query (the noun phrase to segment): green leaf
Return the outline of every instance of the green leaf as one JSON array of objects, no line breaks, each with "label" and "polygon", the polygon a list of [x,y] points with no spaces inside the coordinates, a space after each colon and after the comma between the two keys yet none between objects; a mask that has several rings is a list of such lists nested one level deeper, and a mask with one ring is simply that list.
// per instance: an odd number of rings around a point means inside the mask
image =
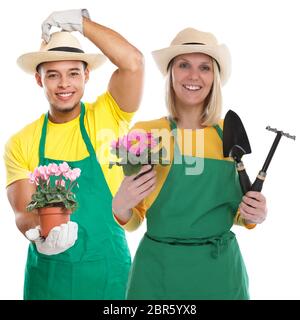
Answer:
[{"label": "green leaf", "polygon": [[125,176],[130,176],[136,174],[141,170],[142,164],[138,163],[140,164],[137,164],[133,165],[129,163],[124,165],[123,166],[123,171]]},{"label": "green leaf", "polygon": [[49,193],[50,194],[46,194],[46,199],[49,203],[54,197],[53,194]]},{"label": "green leaf", "polygon": [[66,195],[66,199],[70,201],[75,201],[74,196],[74,194],[72,193],[67,193]]},{"label": "green leaf", "polygon": [[29,203],[27,207],[26,206],[27,211],[31,211],[35,209],[37,204],[37,202],[33,202],[33,201]]}]

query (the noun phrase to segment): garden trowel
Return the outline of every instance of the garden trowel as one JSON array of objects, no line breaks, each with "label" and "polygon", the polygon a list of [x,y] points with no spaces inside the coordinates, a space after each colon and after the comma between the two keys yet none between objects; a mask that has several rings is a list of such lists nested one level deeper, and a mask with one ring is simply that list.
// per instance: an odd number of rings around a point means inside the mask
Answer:
[{"label": "garden trowel", "polygon": [[240,183],[243,194],[247,193],[251,188],[251,183],[242,161],[241,160],[244,154],[251,154],[251,149],[250,144],[247,136],[246,131],[241,120],[237,114],[230,109],[226,114],[224,121],[223,132],[223,153],[224,157],[231,157],[234,159],[239,176]]}]

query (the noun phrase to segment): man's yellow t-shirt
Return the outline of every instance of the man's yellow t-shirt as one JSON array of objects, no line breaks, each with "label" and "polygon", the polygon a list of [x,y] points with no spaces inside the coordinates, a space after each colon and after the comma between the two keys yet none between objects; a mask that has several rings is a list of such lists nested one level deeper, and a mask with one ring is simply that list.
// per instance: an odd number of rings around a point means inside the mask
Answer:
[{"label": "man's yellow t-shirt", "polygon": [[[102,95],[98,97],[94,103],[85,103],[86,113],[84,119],[84,124],[89,137],[93,146],[112,195],[115,194],[123,178],[122,169],[116,166],[109,170],[109,162],[112,156],[110,153],[110,145],[111,141],[122,135],[126,134],[129,127],[129,123],[134,114],[122,111],[108,91]],[[39,144],[45,115],[43,114],[39,119],[28,125],[10,138],[5,147],[5,151],[4,158],[6,167],[7,177],[6,184],[7,186],[20,179],[28,179],[28,175],[39,165]],[[45,157],[52,159],[66,161],[75,161],[83,159],[89,155],[82,137],[79,122],[80,116],[66,123],[59,124],[48,121],[45,151]]]}]

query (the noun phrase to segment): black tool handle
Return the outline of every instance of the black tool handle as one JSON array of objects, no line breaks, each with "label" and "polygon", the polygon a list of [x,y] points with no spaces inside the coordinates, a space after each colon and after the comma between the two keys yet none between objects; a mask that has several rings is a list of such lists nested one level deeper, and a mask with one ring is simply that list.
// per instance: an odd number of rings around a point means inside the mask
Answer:
[{"label": "black tool handle", "polygon": [[262,172],[266,173],[270,163],[272,159],[278,145],[283,133],[284,132],[280,131],[278,132],[277,132],[276,136],[268,154],[263,166],[260,172]]},{"label": "black tool handle", "polygon": [[251,191],[255,191],[260,192],[262,189],[264,181],[266,176],[266,172],[262,171],[260,171],[256,178],[255,182],[253,184],[250,189]]},{"label": "black tool handle", "polygon": [[260,192],[262,189],[263,185],[266,175],[267,170],[271,161],[276,150],[283,133],[284,132],[280,131],[278,132],[277,132],[276,136],[272,145],[265,161],[264,164],[255,181],[251,187],[251,191],[255,191]]},{"label": "black tool handle", "polygon": [[248,175],[243,164],[241,161],[237,163],[237,168],[239,176],[239,179],[241,187],[243,194],[246,194],[251,188],[251,183]]},{"label": "black tool handle", "polygon": [[246,194],[251,188],[251,183],[247,173],[246,174],[246,170],[243,170],[238,172],[239,174],[239,179],[241,187],[243,194]]}]

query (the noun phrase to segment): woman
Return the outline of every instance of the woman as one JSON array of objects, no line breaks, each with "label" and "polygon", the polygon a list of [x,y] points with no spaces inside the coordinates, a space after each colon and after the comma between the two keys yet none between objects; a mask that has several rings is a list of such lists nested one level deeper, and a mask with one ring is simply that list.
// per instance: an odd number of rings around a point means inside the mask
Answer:
[{"label": "woman", "polygon": [[[235,235],[230,230],[234,222],[250,229],[265,219],[267,213],[265,197],[259,192],[249,192],[243,197],[237,177],[235,166],[232,158],[224,158],[222,148],[221,87],[227,80],[230,74],[230,54],[225,45],[219,45],[212,34],[189,28],[178,33],[168,48],[153,52],[154,59],[162,73],[167,76],[167,104],[170,117],[136,124],[135,128],[139,130],[168,129],[173,135],[174,147],[170,149],[171,166],[160,166],[136,179],[134,175],[124,179],[113,201],[114,215],[126,230],[135,230],[146,216],[147,220],[147,231],[140,244],[135,257],[128,282],[127,299],[249,299],[248,288],[248,277]],[[198,163],[198,170],[189,175],[188,171],[191,163]],[[201,141],[200,152],[193,142],[200,136]],[[187,143],[192,146],[191,152],[185,152]],[[147,172],[150,166],[145,166],[141,172]]]}]

